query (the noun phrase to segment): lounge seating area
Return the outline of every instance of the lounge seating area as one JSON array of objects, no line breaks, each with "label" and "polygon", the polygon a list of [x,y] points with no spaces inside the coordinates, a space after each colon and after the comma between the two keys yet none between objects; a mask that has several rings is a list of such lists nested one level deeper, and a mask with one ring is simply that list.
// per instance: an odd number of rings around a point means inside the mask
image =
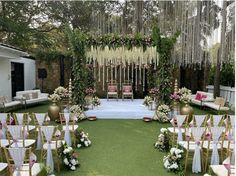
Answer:
[{"label": "lounge seating area", "polygon": [[22,104],[26,106],[32,104],[34,104],[42,102],[48,101],[48,95],[50,94],[45,93],[41,93],[41,91],[39,90],[26,90],[24,91],[20,91],[16,92],[16,97],[15,95],[14,100],[19,101],[21,101]]}]

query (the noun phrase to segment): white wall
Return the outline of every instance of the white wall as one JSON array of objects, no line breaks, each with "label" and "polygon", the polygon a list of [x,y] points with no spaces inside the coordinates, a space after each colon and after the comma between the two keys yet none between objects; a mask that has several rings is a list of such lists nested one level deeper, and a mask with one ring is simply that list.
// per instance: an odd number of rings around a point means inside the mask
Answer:
[{"label": "white wall", "polygon": [[12,97],[11,77],[11,62],[23,63],[24,65],[24,86],[25,90],[31,90],[36,87],[36,70],[35,61],[31,59],[24,58],[16,59],[7,59],[0,57],[0,96],[6,96],[10,98]]},{"label": "white wall", "polygon": [[0,58],[0,96],[4,96],[11,97],[12,93],[11,92],[11,65],[9,59],[6,59]]},{"label": "white wall", "polygon": [[35,60],[25,58],[21,58],[20,59],[16,59],[16,60],[12,59],[9,61],[13,62],[22,63],[24,64],[24,89],[27,90],[31,90],[36,87],[36,71]]}]

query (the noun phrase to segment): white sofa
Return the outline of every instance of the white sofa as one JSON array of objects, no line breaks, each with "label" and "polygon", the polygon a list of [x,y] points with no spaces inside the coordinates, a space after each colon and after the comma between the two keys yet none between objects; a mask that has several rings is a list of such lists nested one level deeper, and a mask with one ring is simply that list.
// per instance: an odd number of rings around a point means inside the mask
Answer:
[{"label": "white sofa", "polygon": [[48,93],[41,93],[41,91],[39,90],[26,90],[24,91],[20,91],[16,92],[16,97],[15,95],[14,100],[20,100],[24,105],[38,103],[43,102],[48,100]]},{"label": "white sofa", "polygon": [[225,105],[225,99],[222,97],[216,97],[216,100],[213,102],[205,102],[204,105],[205,106],[212,109],[219,111],[226,111],[230,110],[230,108],[226,106]]},{"label": "white sofa", "polygon": [[[197,91],[196,94],[191,95],[191,103],[196,104],[194,105],[204,106],[204,103],[207,102],[212,102],[214,101],[214,97],[212,93],[200,91]],[[200,100],[196,99],[196,98],[198,94],[202,95],[205,97]]]},{"label": "white sofa", "polygon": [[13,101],[9,100],[9,98],[2,96],[4,97],[0,97],[0,108],[3,108],[5,113],[7,107],[8,108],[14,107],[20,105],[21,105],[21,101]]}]

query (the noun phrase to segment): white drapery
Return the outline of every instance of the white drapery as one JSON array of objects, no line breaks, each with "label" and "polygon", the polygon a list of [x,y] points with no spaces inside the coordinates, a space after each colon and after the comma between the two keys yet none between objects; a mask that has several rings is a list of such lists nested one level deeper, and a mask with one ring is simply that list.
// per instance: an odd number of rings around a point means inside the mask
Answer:
[{"label": "white drapery", "polygon": [[196,122],[196,126],[199,127],[200,127],[205,119],[206,116],[204,115],[195,115],[194,117]]},{"label": "white drapery", "polygon": [[41,126],[41,128],[46,138],[48,145],[47,152],[47,156],[46,163],[47,167],[49,167],[50,171],[48,172],[52,173],[54,170],[54,165],[52,153],[51,146],[51,140],[53,135],[54,129],[56,127],[52,126]]},{"label": "white drapery", "polygon": [[219,165],[219,157],[217,145],[218,145],[218,140],[222,133],[224,129],[224,127],[212,127],[211,130],[213,142],[213,146],[211,160],[211,165]]},{"label": "white drapery", "polygon": [[23,125],[24,117],[24,113],[16,113],[15,116],[16,114],[16,118],[19,125]]},{"label": "white drapery", "polygon": [[37,144],[37,148],[35,149],[39,150],[42,149],[43,144],[42,137],[43,135],[41,129],[39,129],[43,124],[45,118],[45,114],[43,113],[35,113],[35,116],[37,120],[39,125],[38,130]]},{"label": "white drapery", "polygon": [[200,140],[203,133],[205,129],[204,127],[194,127],[190,129],[192,130],[191,131],[195,141],[195,148],[192,164],[192,172],[195,173],[201,172],[201,161],[200,144]]},{"label": "white drapery", "polygon": [[215,115],[211,116],[213,117],[213,125],[214,127],[219,125],[220,120],[222,119],[222,115]]},{"label": "white drapery", "polygon": [[181,127],[183,123],[185,120],[186,116],[184,115],[176,115],[176,117],[178,128],[178,133],[177,142],[183,141],[182,132]]},{"label": "white drapery", "polygon": [[17,145],[18,140],[22,137],[23,133],[22,135],[22,129],[24,132],[23,127],[22,125],[8,125],[7,128],[11,135],[13,139],[13,141],[15,145],[15,147],[18,147],[18,143]]},{"label": "white drapery", "polygon": [[16,169],[16,176],[21,176],[20,171],[19,171],[21,168],[24,162],[24,160],[26,149],[24,148],[10,148],[8,149],[11,156],[14,162]]},{"label": "white drapery", "polygon": [[5,128],[7,116],[9,114],[5,113],[0,113],[0,119],[2,126],[2,139],[6,139],[6,128]]},{"label": "white drapery", "polygon": [[69,127],[70,113],[64,113],[65,122],[66,122],[65,134],[64,139],[68,146],[71,146],[71,138],[70,134]]}]

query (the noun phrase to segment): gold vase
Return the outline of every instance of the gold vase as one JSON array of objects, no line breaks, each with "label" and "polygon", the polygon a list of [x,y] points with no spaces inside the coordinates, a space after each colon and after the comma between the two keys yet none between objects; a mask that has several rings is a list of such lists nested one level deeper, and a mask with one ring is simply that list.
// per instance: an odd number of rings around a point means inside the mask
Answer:
[{"label": "gold vase", "polygon": [[49,105],[48,112],[48,114],[51,120],[54,121],[59,119],[60,107],[56,104],[58,103],[53,101],[51,105]]},{"label": "gold vase", "polygon": [[187,103],[186,103],[181,107],[180,111],[181,115],[188,115],[188,121],[189,123],[192,119],[193,112],[193,108]]}]

